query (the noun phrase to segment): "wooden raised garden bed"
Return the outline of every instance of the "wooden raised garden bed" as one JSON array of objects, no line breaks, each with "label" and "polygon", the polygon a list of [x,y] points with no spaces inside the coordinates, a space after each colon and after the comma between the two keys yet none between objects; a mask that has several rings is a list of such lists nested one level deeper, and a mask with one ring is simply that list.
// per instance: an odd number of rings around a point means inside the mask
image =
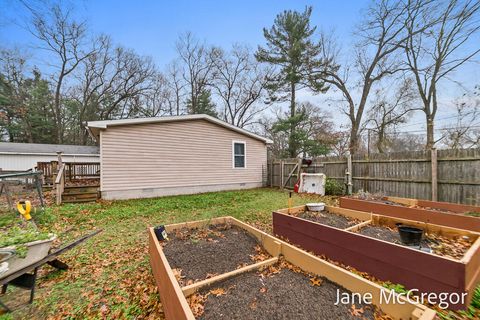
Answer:
[{"label": "wooden raised garden bed", "polygon": [[470,215],[474,215],[478,214],[480,217],[480,206],[467,205],[447,202],[443,202],[426,200],[407,198],[397,197],[385,197],[386,200],[389,201],[405,205],[411,207],[420,207],[425,209],[429,209],[433,210],[446,212],[463,214]]},{"label": "wooden raised garden bed", "polygon": [[[152,269],[159,291],[166,318],[178,320],[185,319],[222,319],[239,318],[272,319],[276,318],[309,319],[373,319],[375,315],[387,315],[395,319],[434,319],[436,312],[424,306],[398,297],[402,303],[385,302],[381,298],[381,294],[390,291],[276,238],[239,221],[231,217],[224,217],[215,219],[168,225],[164,226],[170,239],[163,241],[158,241],[153,228],[149,228],[149,250]],[[359,303],[334,305],[338,291],[344,294],[372,294],[372,304]]]},{"label": "wooden raised garden bed", "polygon": [[[466,294],[465,304],[457,303],[450,307],[457,309],[462,308],[470,302],[475,286],[479,282],[480,260],[480,241],[478,233],[404,219],[390,217],[335,207],[326,207],[325,215],[330,212],[363,221],[356,225],[343,229],[300,218],[308,209],[304,206],[279,210],[273,213],[273,230],[274,234],[304,249],[370,274],[381,280],[401,284],[410,289],[417,289],[421,293],[447,293]],[[425,233],[422,248],[403,245],[395,229],[398,223],[423,229]]]},{"label": "wooden raised garden bed", "polygon": [[476,232],[480,232],[480,219],[476,217],[462,214],[459,215],[462,205],[451,204],[447,203],[418,200],[414,203],[415,200],[409,199],[388,197],[380,199],[372,199],[366,200],[349,197],[341,197],[339,204],[342,208],[368,212],[387,216],[394,217],[455,228],[468,230]]}]

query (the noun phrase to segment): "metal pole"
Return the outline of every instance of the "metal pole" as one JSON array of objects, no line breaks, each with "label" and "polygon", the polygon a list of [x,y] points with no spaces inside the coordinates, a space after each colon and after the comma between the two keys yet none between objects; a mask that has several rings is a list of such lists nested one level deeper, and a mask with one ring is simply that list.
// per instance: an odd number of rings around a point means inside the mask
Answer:
[{"label": "metal pole", "polygon": [[351,195],[353,190],[352,179],[352,155],[349,153],[347,156],[347,194],[350,195]]}]

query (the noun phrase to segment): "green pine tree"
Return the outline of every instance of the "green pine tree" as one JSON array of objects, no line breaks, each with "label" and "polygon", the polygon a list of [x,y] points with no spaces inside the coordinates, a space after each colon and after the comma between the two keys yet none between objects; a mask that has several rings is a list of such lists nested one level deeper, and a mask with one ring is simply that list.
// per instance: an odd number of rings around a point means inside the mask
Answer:
[{"label": "green pine tree", "polygon": [[212,102],[211,97],[211,91],[206,89],[199,94],[197,102],[195,111],[194,109],[193,111],[191,100],[187,100],[187,109],[189,112],[189,114],[205,114],[218,118],[218,114],[216,110],[216,105]]},{"label": "green pine tree", "polygon": [[[313,36],[317,27],[310,27],[310,18],[312,11],[312,7],[307,7],[304,12],[300,12],[288,10],[278,14],[274,21],[274,25],[269,29],[264,28],[263,31],[267,44],[266,48],[259,46],[255,55],[258,61],[267,63],[277,67],[277,73],[268,80],[268,88],[273,99],[280,99],[276,96],[281,92],[288,93],[290,104],[290,117],[294,118],[296,114],[296,107],[295,94],[297,90],[304,88],[308,88],[317,93],[325,93],[328,89],[320,79],[321,72],[325,67],[325,62],[320,58],[321,46],[319,42],[314,41]],[[289,156],[296,157],[299,151],[299,142],[296,138],[296,121],[292,120],[290,124],[289,147]]]}]

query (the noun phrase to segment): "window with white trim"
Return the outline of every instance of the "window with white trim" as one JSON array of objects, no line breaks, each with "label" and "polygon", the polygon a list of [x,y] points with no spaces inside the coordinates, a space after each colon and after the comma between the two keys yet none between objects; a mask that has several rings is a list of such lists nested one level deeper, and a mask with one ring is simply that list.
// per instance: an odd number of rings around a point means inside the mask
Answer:
[{"label": "window with white trim", "polygon": [[246,166],[246,144],[245,142],[237,141],[233,141],[233,145],[232,149],[233,153],[233,167],[236,168],[245,168]]}]

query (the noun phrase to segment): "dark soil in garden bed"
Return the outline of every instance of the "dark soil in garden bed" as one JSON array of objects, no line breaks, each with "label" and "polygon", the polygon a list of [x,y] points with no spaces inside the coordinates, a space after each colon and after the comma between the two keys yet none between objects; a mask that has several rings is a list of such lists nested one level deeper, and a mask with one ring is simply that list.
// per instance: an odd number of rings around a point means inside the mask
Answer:
[{"label": "dark soil in garden bed", "polygon": [[[397,244],[402,244],[398,231],[395,229],[379,226],[368,225],[358,230],[358,233],[367,236]],[[424,240],[421,241],[424,242]]]},{"label": "dark soil in garden bed", "polygon": [[183,229],[169,235],[169,240],[165,242],[163,249],[169,263],[181,285],[187,285],[195,281],[205,279],[223,273],[235,270],[240,267],[260,261],[271,257],[260,246],[255,238],[242,229],[235,226],[225,225],[217,225],[195,230]]},{"label": "dark soil in garden bed", "polygon": [[365,197],[352,197],[352,198],[360,200],[364,200],[374,202],[390,205],[395,206],[397,206],[409,208],[414,208],[433,211],[438,211],[438,212],[462,215],[462,213],[457,212],[441,208],[437,208],[421,206],[417,205],[415,206],[411,206],[403,203],[387,200],[380,197],[378,197],[371,195],[373,196]]},{"label": "dark soil in garden bed", "polygon": [[196,313],[197,319],[269,319],[326,319],[330,320],[337,319],[374,319],[374,306],[334,304],[337,300],[337,290],[350,293],[347,290],[324,278],[310,276],[298,271],[293,271],[277,264],[263,271],[245,273],[235,277],[216,284],[212,288],[204,290],[189,299],[190,305]]},{"label": "dark soil in garden bed", "polygon": [[341,229],[345,229],[361,222],[360,220],[329,212],[324,210],[320,212],[307,211],[299,214],[298,217],[304,219],[311,221],[316,222],[323,224]]},{"label": "dark soil in garden bed", "polygon": [[[429,248],[433,254],[450,257],[456,259],[461,259],[472,245],[474,239],[460,237],[454,238],[449,238],[433,234],[428,234],[424,233],[421,243],[421,248]],[[357,232],[363,235],[401,245],[403,245],[397,228],[392,228],[384,226],[370,225],[363,227]]]}]

